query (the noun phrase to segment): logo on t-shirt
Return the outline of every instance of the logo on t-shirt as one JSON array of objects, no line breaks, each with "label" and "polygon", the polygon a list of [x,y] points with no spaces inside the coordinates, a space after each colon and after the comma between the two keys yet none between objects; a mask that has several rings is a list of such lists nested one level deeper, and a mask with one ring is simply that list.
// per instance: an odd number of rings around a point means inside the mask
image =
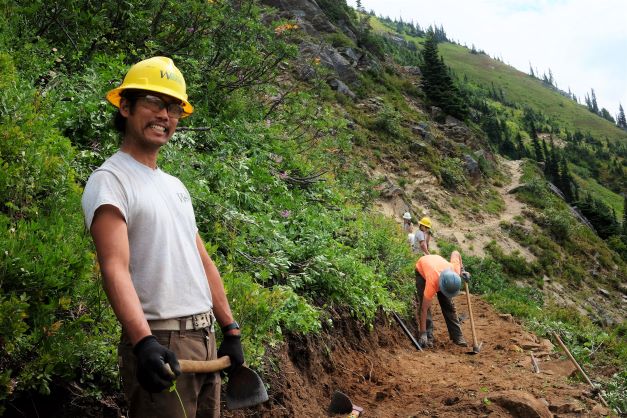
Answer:
[{"label": "logo on t-shirt", "polygon": [[187,193],[179,192],[180,193],[176,193],[179,198],[180,202],[183,203],[188,202],[190,199],[189,195]]}]

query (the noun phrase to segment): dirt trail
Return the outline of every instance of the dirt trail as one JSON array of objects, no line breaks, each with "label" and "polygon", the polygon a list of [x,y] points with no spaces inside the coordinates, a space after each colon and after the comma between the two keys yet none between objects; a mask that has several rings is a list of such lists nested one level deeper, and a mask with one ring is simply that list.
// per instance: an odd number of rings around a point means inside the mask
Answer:
[{"label": "dirt trail", "polygon": [[[434,349],[418,352],[394,321],[381,319],[372,331],[350,326],[338,320],[328,336],[294,341],[278,353],[279,365],[265,377],[272,380],[269,402],[257,410],[227,416],[292,417],[329,417],[327,410],[333,392],[338,389],[349,396],[354,403],[364,408],[363,416],[380,418],[436,416],[441,417],[479,416],[504,417],[552,416],[556,412],[560,417],[581,416],[601,416],[608,413],[587,391],[587,385],[570,382],[568,376],[575,374],[575,368],[567,360],[559,358],[559,353],[551,353],[553,346],[549,340],[539,340],[507,316],[498,315],[488,304],[477,297],[472,297],[478,340],[484,342],[479,355],[468,355],[469,348],[458,347],[449,341],[439,306],[434,307],[435,334],[436,344]],[[468,313],[465,295],[455,298],[459,314]],[[462,327],[467,340],[471,341],[470,321],[465,321]],[[538,361],[540,373],[533,373],[530,352]]]},{"label": "dirt trail", "polygon": [[502,168],[509,176],[509,183],[497,188],[497,191],[504,202],[504,211],[496,215],[488,215],[475,219],[457,211],[452,217],[455,221],[452,226],[440,225],[435,220],[438,236],[452,238],[460,245],[465,254],[485,256],[483,249],[490,241],[494,240],[508,253],[517,251],[529,261],[533,261],[536,257],[527,249],[523,247],[503,233],[500,227],[500,222],[511,222],[517,217],[521,215],[526,205],[517,200],[514,194],[508,192],[521,185],[520,180],[522,173],[522,160],[501,160]]},{"label": "dirt trail", "polygon": [[[479,297],[471,296],[478,339],[484,343],[479,355],[468,355],[470,348],[459,347],[449,342],[443,318],[436,301],[434,308],[435,334],[436,343],[434,348],[419,353],[392,318],[382,313],[372,330],[366,330],[341,314],[334,318],[334,326],[320,337],[290,338],[288,345],[274,353],[279,360],[272,369],[266,371],[264,378],[271,382],[269,402],[255,410],[225,415],[231,417],[255,416],[262,417],[325,417],[333,391],[338,390],[348,395],[355,404],[364,408],[363,417],[445,417],[480,416],[500,417],[559,416],[604,416],[610,412],[592,398],[587,385],[572,382],[568,377],[576,375],[575,367],[558,353],[553,353],[553,346],[549,340],[539,341],[534,335],[527,332],[509,316],[501,316]],[[511,221],[522,213],[525,206],[507,192],[520,184],[521,166],[520,161],[504,161],[505,170],[509,171],[511,182],[497,189],[505,203],[505,209],[501,214],[474,219],[452,207],[443,206],[450,196],[437,185],[437,180],[424,173],[414,176],[417,181],[405,188],[405,197],[398,194],[379,203],[380,211],[396,218],[406,210],[409,196],[416,196],[416,188],[447,211],[455,221],[451,227],[441,225],[434,216],[435,229],[439,236],[456,239],[466,254],[483,255],[483,246],[494,238],[508,252],[516,250],[532,259],[532,255],[501,232],[500,221]],[[468,314],[466,298],[464,293],[455,300],[459,314]],[[466,339],[472,344],[470,324],[467,319],[462,326]],[[531,352],[538,361],[540,374],[532,370]],[[417,336],[414,319],[405,319],[408,325]],[[412,200],[411,205],[416,208],[425,203]],[[378,173],[395,180],[390,173]],[[458,229],[463,218],[464,227]]]}]

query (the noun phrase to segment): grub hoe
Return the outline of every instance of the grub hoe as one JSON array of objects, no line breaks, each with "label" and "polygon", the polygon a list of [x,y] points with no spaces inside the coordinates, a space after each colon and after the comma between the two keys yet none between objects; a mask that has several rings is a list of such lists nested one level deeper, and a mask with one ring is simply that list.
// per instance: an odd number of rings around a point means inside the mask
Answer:
[{"label": "grub hoe", "polygon": [[[262,380],[255,372],[246,366],[242,365],[229,375],[226,391],[226,402],[228,410],[250,407],[264,402],[268,400],[267,392]],[[182,373],[211,373],[220,371],[230,367],[231,364],[229,356],[224,356],[217,359],[205,361],[185,360],[178,360]],[[163,366],[169,374],[174,375],[168,363]]]}]

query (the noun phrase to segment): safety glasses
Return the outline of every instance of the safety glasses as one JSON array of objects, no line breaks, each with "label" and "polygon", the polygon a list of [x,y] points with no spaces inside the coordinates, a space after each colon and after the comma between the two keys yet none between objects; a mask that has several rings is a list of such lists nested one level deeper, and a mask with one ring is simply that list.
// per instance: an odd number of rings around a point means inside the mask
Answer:
[{"label": "safety glasses", "polygon": [[168,109],[167,110],[168,115],[172,118],[178,119],[185,113],[182,106],[178,103],[167,103],[159,97],[152,95],[143,95],[137,97],[137,102],[146,108],[156,113],[160,112],[164,109]]}]

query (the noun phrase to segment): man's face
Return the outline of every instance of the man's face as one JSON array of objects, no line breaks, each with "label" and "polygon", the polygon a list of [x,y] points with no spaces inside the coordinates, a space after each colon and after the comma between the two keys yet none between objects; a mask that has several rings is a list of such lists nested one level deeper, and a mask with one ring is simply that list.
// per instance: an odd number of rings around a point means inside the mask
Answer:
[{"label": "man's face", "polygon": [[169,96],[148,91],[140,93],[133,108],[128,99],[122,98],[120,105],[120,113],[127,119],[126,123],[125,140],[129,140],[143,147],[155,148],[159,148],[167,143],[174,133],[180,116],[177,107],[179,100]]}]

